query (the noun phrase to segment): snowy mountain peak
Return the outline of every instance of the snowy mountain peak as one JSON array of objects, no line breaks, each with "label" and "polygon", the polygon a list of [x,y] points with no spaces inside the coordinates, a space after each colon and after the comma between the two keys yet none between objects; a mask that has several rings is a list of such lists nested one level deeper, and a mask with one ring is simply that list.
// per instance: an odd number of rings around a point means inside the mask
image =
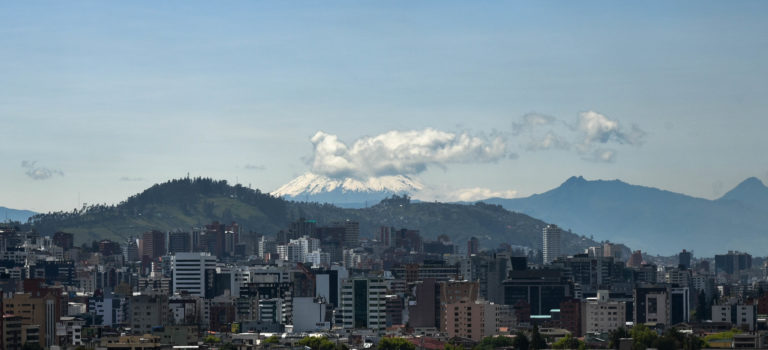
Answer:
[{"label": "snowy mountain peak", "polygon": [[355,193],[389,193],[396,194],[417,192],[425,188],[421,183],[403,175],[372,177],[362,180],[352,178],[336,179],[325,176],[312,173],[306,173],[294,179],[271,193],[273,196],[294,198],[304,196],[312,196],[326,193],[335,192],[340,194]]}]

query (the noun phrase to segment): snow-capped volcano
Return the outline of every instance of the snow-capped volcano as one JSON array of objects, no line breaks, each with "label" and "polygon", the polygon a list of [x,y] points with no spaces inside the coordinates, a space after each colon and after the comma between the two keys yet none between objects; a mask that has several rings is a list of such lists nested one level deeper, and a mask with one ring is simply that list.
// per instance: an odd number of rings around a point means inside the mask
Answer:
[{"label": "snow-capped volcano", "polygon": [[271,193],[272,195],[292,200],[331,203],[343,206],[362,206],[366,204],[373,204],[393,194],[413,194],[425,188],[421,183],[403,175],[372,177],[362,180],[351,178],[337,179],[312,173],[306,173],[294,179]]}]

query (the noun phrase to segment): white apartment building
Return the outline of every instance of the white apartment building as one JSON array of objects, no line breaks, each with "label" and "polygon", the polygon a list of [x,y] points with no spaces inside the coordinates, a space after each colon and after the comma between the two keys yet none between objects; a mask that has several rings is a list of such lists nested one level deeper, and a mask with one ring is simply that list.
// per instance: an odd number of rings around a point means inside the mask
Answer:
[{"label": "white apartment building", "polygon": [[610,300],[608,290],[599,290],[596,297],[592,298],[588,298],[584,305],[585,314],[584,331],[587,333],[606,333],[625,326],[626,314],[626,306],[625,302],[621,301]]},{"label": "white apartment building", "polygon": [[173,283],[173,292],[185,292],[196,296],[205,297],[205,271],[209,269],[213,270],[216,266],[216,257],[206,253],[198,252],[194,253],[180,252],[171,257],[171,266],[173,273],[172,281]]}]

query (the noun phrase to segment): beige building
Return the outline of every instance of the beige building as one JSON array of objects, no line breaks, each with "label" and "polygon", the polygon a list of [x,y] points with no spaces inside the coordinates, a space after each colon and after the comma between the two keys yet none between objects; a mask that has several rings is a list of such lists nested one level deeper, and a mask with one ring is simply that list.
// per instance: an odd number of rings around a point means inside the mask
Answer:
[{"label": "beige building", "polygon": [[57,290],[49,290],[47,291],[40,291],[33,293],[17,293],[8,298],[3,298],[3,310],[5,314],[20,316],[22,325],[22,339],[29,340],[39,339],[40,345],[46,348],[56,344],[56,322],[61,318],[61,297],[56,294]]},{"label": "beige building", "polygon": [[609,295],[609,291],[605,290],[598,290],[596,298],[587,298],[584,309],[584,314],[585,318],[583,324],[585,333],[606,333],[625,326],[626,314],[626,303],[621,301],[610,300]]}]

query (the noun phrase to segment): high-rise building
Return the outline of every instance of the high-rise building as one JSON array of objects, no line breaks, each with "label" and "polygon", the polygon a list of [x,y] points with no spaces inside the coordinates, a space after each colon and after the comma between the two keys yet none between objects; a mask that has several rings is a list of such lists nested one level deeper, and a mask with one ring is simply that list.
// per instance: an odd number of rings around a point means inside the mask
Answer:
[{"label": "high-rise building", "polygon": [[530,315],[545,315],[549,314],[550,310],[559,308],[561,302],[573,296],[574,291],[573,284],[562,270],[556,269],[540,269],[534,270],[510,271],[508,279],[503,282],[504,288],[504,304],[509,305],[515,305],[521,302],[528,305],[530,309]]},{"label": "high-rise building", "polygon": [[212,256],[208,253],[176,253],[171,259],[173,291],[178,292],[183,291],[195,296],[206,297],[206,281],[207,271],[215,270],[216,264],[216,257]]},{"label": "high-rise building", "polygon": [[467,244],[467,256],[471,256],[473,254],[477,254],[479,251],[479,241],[476,237],[472,236],[468,241]]},{"label": "high-rise building", "polygon": [[74,241],[73,234],[59,231],[54,234],[53,239],[54,245],[61,247],[65,250],[72,249],[74,245]]},{"label": "high-rise building", "polygon": [[561,230],[558,226],[553,224],[549,224],[543,229],[542,242],[543,263],[548,264],[554,260],[561,255]]},{"label": "high-rise building", "polygon": [[359,222],[347,220],[339,225],[344,227],[344,231],[343,246],[349,248],[353,248],[358,246],[359,238]]},{"label": "high-rise building", "polygon": [[736,251],[729,251],[728,254],[720,255],[715,255],[715,271],[719,273],[723,272],[730,275],[739,273],[740,271],[750,269],[752,266],[752,256],[747,253],[743,253]]},{"label": "high-rise building", "polygon": [[692,252],[688,252],[684,248],[683,251],[678,254],[678,266],[683,269],[689,269],[691,266]]},{"label": "high-rise building", "polygon": [[641,267],[643,263],[643,259],[642,252],[639,250],[635,250],[631,255],[626,264],[628,268],[629,267]]},{"label": "high-rise building", "polygon": [[343,323],[343,328],[350,329],[365,329],[380,330],[386,328],[386,294],[387,296],[386,284],[382,278],[350,278],[344,284],[342,288],[341,306]]},{"label": "high-rise building", "polygon": [[153,230],[144,233],[142,237],[142,258],[146,258],[150,260],[154,260],[161,256],[166,255],[165,233],[160,231]]},{"label": "high-rise building", "polygon": [[132,237],[128,239],[123,247],[123,254],[126,261],[132,262],[139,261],[141,258],[139,254],[139,249],[136,238]]},{"label": "high-rise building", "polygon": [[191,252],[192,248],[191,236],[189,232],[171,232],[168,236],[168,253]]}]

